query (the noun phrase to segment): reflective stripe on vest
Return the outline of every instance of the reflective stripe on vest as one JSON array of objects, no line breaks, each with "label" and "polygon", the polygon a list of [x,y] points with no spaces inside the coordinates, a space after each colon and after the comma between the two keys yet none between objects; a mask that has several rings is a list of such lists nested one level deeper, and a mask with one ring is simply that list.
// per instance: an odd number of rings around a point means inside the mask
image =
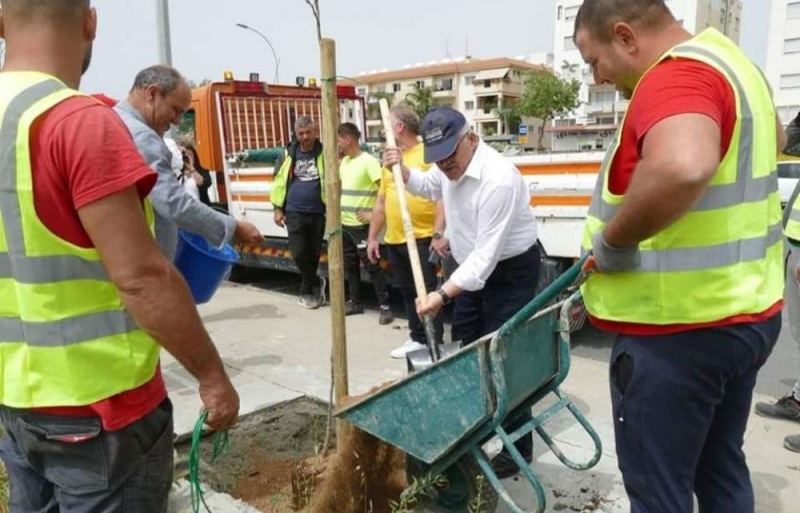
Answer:
[{"label": "reflective stripe on vest", "polygon": [[[695,206],[673,225],[640,244],[641,266],[632,272],[595,275],[583,288],[587,309],[598,318],[615,321],[650,324],[685,324],[711,322],[735,315],[765,311],[781,299],[781,260],[782,234],[776,162],[774,154],[775,138],[767,119],[775,111],[760,72],[757,80],[740,50],[716,31],[708,30],[664,55],[661,60],[672,57],[693,59],[715,66],[727,79],[736,94],[738,107],[737,122],[729,149],[704,195]],[[591,249],[591,239],[618,211],[625,197],[613,195],[608,188],[608,173],[619,145],[622,131],[621,126],[604,158],[587,219],[582,246],[585,253]]]},{"label": "reflective stripe on vest", "polygon": [[[0,96],[0,108],[4,107],[0,133],[0,404],[21,408],[89,404],[134,388],[151,379],[156,370],[159,354],[159,346],[140,329],[126,311],[94,248],[79,248],[59,238],[40,222],[35,211],[28,136],[32,124],[42,114],[62,101],[79,94],[51,77],[36,73],[7,73],[0,78],[4,89]],[[151,204],[145,200],[145,214],[152,230],[154,217]]]}]

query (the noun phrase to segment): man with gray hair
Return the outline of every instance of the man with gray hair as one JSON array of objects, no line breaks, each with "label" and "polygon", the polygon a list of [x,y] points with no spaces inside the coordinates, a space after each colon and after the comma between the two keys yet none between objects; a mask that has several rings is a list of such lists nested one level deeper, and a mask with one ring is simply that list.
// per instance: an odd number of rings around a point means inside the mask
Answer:
[{"label": "man with gray hair", "polygon": [[325,303],[325,280],[317,276],[326,222],[325,214],[326,210],[325,203],[323,146],[317,137],[316,128],[312,119],[302,115],[295,121],[295,134],[296,140],[289,144],[282,158],[275,165],[276,170],[272,184],[271,199],[274,210],[274,222],[281,227],[287,227],[289,248],[302,278],[298,303],[308,309],[317,309]]},{"label": "man with gray hair", "polygon": [[174,259],[177,248],[179,228],[202,236],[213,246],[220,247],[234,239],[247,243],[259,243],[264,239],[255,226],[215,211],[187,193],[176,178],[172,166],[172,155],[163,138],[173,123],[177,124],[191,102],[191,90],[183,77],[171,66],[157,65],[146,68],[137,74],[127,100],[116,105],[115,110],[129,130],[140,153],[148,164],[158,173],[158,180],[150,195],[156,215],[155,233],[159,247],[170,260]]}]

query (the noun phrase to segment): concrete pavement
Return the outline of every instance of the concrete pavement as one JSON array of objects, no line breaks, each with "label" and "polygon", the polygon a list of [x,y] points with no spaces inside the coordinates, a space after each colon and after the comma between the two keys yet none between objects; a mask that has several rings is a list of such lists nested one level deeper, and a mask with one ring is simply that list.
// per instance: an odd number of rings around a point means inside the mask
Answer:
[{"label": "concrete pavement", "polygon": [[[224,285],[210,303],[200,307],[201,314],[241,395],[242,415],[305,395],[328,400],[330,363],[330,309],[308,311],[297,305],[294,295],[236,285]],[[571,374],[562,388],[574,401],[599,433],[604,445],[604,455],[597,467],[587,472],[573,472],[564,466],[536,439],[536,457],[532,466],[545,485],[548,495],[548,511],[584,511],[621,512],[630,510],[616,463],[606,364],[587,358],[573,357]],[[766,419],[753,415],[746,436],[746,451],[753,476],[758,513],[794,513],[800,510],[800,455],[783,449],[782,440],[787,434],[800,433],[800,424]],[[388,352],[406,338],[405,320],[399,319],[391,326],[379,326],[376,312],[347,318],[348,355],[351,395],[360,394],[379,384],[405,376],[405,361],[389,359]],[[168,355],[164,355],[163,370],[175,407],[176,432],[191,433],[201,405],[195,381]],[[561,415],[546,425],[566,454],[578,459],[589,457],[591,442],[571,418]],[[522,508],[534,508],[534,494],[520,481],[509,479],[503,483]],[[487,447],[493,451],[500,447],[494,442]],[[759,395],[755,401],[772,399]],[[509,511],[502,505],[497,512]]]}]

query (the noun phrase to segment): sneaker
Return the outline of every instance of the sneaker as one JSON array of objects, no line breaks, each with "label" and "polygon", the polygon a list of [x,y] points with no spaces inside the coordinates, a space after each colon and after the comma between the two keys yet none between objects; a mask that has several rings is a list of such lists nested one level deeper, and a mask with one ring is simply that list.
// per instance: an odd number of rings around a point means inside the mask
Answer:
[{"label": "sneaker", "polygon": [[393,350],[390,354],[392,359],[404,359],[407,353],[427,348],[424,344],[409,339],[405,341],[403,345]]},{"label": "sneaker", "polygon": [[347,316],[361,314],[364,312],[363,308],[359,302],[347,301],[345,305],[345,315]]},{"label": "sneaker", "polygon": [[379,325],[387,325],[392,323],[394,319],[392,311],[390,306],[386,305],[380,306],[379,321]]},{"label": "sneaker", "polygon": [[793,452],[800,453],[800,435],[794,435],[790,436],[787,436],[784,441],[784,447],[789,450]]},{"label": "sneaker", "polygon": [[[503,479],[515,476],[520,472],[520,468],[509,453],[503,450],[491,460],[490,465],[499,479]],[[530,464],[532,461],[532,455],[522,455],[525,462]]]},{"label": "sneaker", "polygon": [[320,307],[317,297],[311,294],[301,294],[298,300],[298,304],[308,309],[316,309]]},{"label": "sneaker", "polygon": [[755,412],[760,415],[766,417],[778,418],[791,420],[800,421],[800,402],[795,399],[792,394],[780,399],[775,404],[765,403],[758,403],[755,408]]}]

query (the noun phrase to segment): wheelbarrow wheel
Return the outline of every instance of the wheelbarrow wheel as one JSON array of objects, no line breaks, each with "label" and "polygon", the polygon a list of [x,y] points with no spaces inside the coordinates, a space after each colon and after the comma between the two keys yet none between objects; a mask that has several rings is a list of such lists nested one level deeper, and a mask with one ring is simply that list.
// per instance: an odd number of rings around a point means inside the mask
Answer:
[{"label": "wheelbarrow wheel", "polygon": [[[418,498],[413,513],[467,513],[495,513],[498,501],[498,495],[487,479],[472,455],[466,454],[443,472],[444,482]],[[424,478],[428,471],[428,466],[416,459],[408,456],[406,466],[406,472],[409,483]]]}]

